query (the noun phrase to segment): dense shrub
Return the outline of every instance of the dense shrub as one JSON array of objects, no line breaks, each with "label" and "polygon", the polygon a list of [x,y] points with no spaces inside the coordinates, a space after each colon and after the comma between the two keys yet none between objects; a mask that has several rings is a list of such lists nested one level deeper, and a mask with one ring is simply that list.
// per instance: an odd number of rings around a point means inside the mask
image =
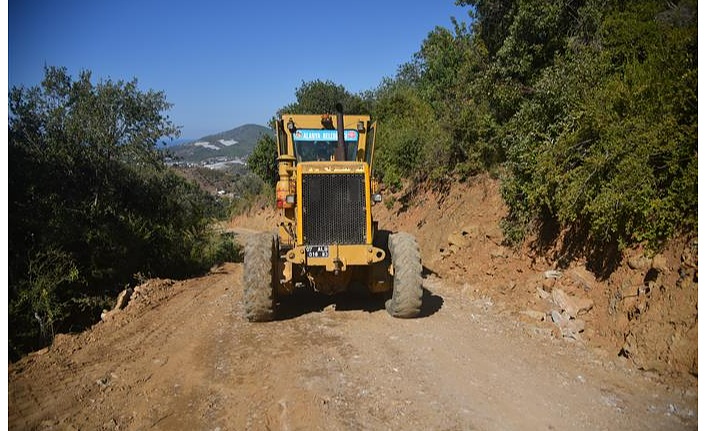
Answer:
[{"label": "dense shrub", "polygon": [[645,241],[654,248],[679,230],[696,228],[697,217],[697,191],[696,26],[695,8],[680,5],[677,23],[658,3],[638,3],[605,11],[592,41],[570,50],[542,71],[534,87],[534,94],[524,102],[518,113],[505,126],[510,149],[509,176],[504,185],[505,197],[511,209],[508,227],[522,231],[527,222],[545,213],[550,214],[563,226],[583,225],[595,241],[615,242],[622,245]]},{"label": "dense shrub", "polygon": [[473,26],[452,19],[453,29],[438,27],[430,32],[412,61],[401,66],[395,79],[387,79],[373,94],[373,112],[381,121],[378,159],[384,182],[399,184],[407,177],[433,181],[450,176],[459,179],[485,171],[501,174],[503,195],[510,211],[503,223],[508,241],[517,243],[538,226],[550,224],[561,230],[577,233],[590,243],[622,246],[642,242],[655,249],[678,232],[697,229],[697,8],[694,0],[671,3],[652,1],[550,1],[541,3],[524,1],[470,0],[457,3],[473,6]]},{"label": "dense shrub", "polygon": [[154,143],[164,136],[174,136],[179,131],[162,112],[170,107],[162,93],[138,90],[136,81],[92,83],[90,72],[84,72],[74,81],[63,68],[47,68],[40,87],[14,88],[9,93],[9,272],[10,354],[14,357],[49,342],[54,332],[78,329],[95,321],[114,296],[140,274],[147,276],[182,277],[208,269],[215,260],[235,255],[234,248],[212,235],[211,222],[221,209],[216,200],[163,165]]}]

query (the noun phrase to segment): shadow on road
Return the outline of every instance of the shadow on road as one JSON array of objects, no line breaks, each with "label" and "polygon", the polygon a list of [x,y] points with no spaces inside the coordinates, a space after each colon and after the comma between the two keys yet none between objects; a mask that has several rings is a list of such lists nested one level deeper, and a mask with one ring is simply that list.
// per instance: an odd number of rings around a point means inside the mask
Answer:
[{"label": "shadow on road", "polygon": [[[385,303],[390,297],[392,293],[380,294],[372,294],[365,292],[348,292],[335,295],[326,295],[316,292],[311,289],[301,289],[289,296],[280,297],[277,310],[277,320],[287,320],[296,318],[307,314],[321,312],[328,307],[333,305],[336,311],[353,311],[358,310],[370,313],[385,310]],[[419,318],[429,317],[441,309],[444,301],[442,297],[431,292],[423,287],[422,306]]]},{"label": "shadow on road", "polygon": [[358,310],[365,311],[370,313],[384,309],[386,296],[373,295],[369,294],[348,292],[334,295],[327,295],[316,292],[311,289],[299,289],[292,295],[281,297],[277,309],[277,320],[289,320],[307,314],[321,312],[328,307],[333,305],[337,311],[347,311]]},{"label": "shadow on road", "polygon": [[442,297],[429,291],[428,289],[424,288],[423,290],[422,305],[420,314],[420,318],[428,317],[436,313],[442,308],[444,301]]}]

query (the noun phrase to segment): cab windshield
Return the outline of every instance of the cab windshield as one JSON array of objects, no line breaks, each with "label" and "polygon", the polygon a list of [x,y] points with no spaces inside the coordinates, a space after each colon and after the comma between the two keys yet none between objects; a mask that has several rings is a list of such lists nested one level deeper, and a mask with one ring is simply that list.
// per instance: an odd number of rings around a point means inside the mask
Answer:
[{"label": "cab windshield", "polygon": [[[317,161],[329,161],[333,159],[338,141],[336,130],[299,129],[293,134],[296,157],[298,162]],[[346,160],[351,161],[355,160],[358,142],[358,132],[355,130],[344,130],[344,144],[346,151]]]}]

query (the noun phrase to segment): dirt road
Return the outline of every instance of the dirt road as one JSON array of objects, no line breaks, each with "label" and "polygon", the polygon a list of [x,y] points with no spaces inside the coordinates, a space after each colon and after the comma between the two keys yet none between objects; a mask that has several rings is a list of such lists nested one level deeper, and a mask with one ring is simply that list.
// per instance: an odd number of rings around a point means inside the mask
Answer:
[{"label": "dirt road", "polygon": [[520,322],[491,301],[430,276],[425,280],[424,317],[411,320],[395,320],[384,311],[381,299],[327,298],[308,295],[292,298],[283,305],[283,320],[255,325],[245,321],[240,303],[242,267],[230,263],[206,277],[184,281],[153,280],[138,288],[128,306],[82,334],[58,337],[52,348],[30,356],[9,367],[9,428],[15,430],[37,429],[124,430],[427,430],[668,430],[697,429],[697,395],[694,390],[658,382],[656,376],[635,371],[576,342],[548,337],[541,328]]}]

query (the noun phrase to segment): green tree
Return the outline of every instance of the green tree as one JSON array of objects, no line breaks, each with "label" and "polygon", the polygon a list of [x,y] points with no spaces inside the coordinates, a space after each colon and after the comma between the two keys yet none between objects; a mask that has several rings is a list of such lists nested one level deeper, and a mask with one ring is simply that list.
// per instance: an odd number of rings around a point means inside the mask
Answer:
[{"label": "green tree", "polygon": [[443,136],[435,119],[432,106],[424,100],[415,88],[402,81],[387,81],[376,90],[375,116],[379,124],[377,135],[375,163],[377,175],[389,186],[401,187],[404,179],[412,178],[417,181],[423,180],[430,171],[435,171],[436,164],[426,165],[424,169],[419,169],[428,158],[426,153],[444,147]]},{"label": "green tree", "polygon": [[433,146],[437,150],[430,153],[427,162],[432,165],[437,165],[440,170],[464,177],[493,168],[504,161],[504,149],[501,143],[495,138],[497,125],[483,78],[488,70],[488,57],[484,46],[479,44],[465,24],[452,19],[454,27],[453,31],[440,27],[429,33],[415,57],[421,64],[420,68],[421,72],[418,87],[424,97],[432,104],[441,128],[449,135],[444,146]]},{"label": "green tree", "polygon": [[277,149],[275,139],[271,136],[267,135],[263,135],[259,140],[247,160],[249,169],[266,183],[273,187],[275,186],[278,177],[277,166]]},{"label": "green tree", "polygon": [[364,100],[361,96],[353,94],[346,90],[344,86],[336,84],[330,81],[313,80],[315,81],[302,82],[302,85],[296,89],[295,93],[297,101],[282,108],[279,112],[294,114],[310,114],[335,113],[335,107],[337,103],[341,103],[344,109],[344,113],[367,114],[369,110]]},{"label": "green tree", "polygon": [[438,27],[430,32],[412,61],[401,66],[397,75],[372,93],[373,111],[381,123],[378,160],[385,181],[398,184],[411,175],[422,179],[461,178],[486,170],[503,175],[503,195],[511,211],[504,223],[509,240],[519,240],[538,223],[547,222],[592,243],[598,251],[602,244],[622,245],[645,241],[654,248],[676,233],[695,229],[697,209],[696,1],[689,0],[669,4],[656,1],[601,1],[593,0],[536,2],[524,0],[459,0],[457,4],[473,6],[472,28],[454,19],[452,29]]},{"label": "green tree", "polygon": [[532,221],[542,217],[554,218],[562,228],[581,229],[596,243],[615,243],[621,246],[644,241],[655,248],[677,232],[695,229],[697,212],[696,7],[694,1],[667,6],[657,2],[617,2],[611,7],[600,10],[589,5],[580,11],[589,18],[579,18],[583,22],[599,22],[592,38],[584,37],[549,67],[543,68],[534,87],[534,95],[524,103],[516,116],[505,125],[510,148],[509,176],[504,185],[505,198],[511,208],[507,226],[516,238]]},{"label": "green tree", "polygon": [[[377,92],[374,111],[382,123],[380,146],[383,158],[394,166],[394,175],[388,175],[388,180],[411,171],[409,160],[415,157],[415,166],[425,166],[424,175],[418,175],[418,179],[461,178],[494,168],[504,161],[505,149],[496,137],[496,123],[483,76],[487,68],[487,53],[483,45],[477,43],[469,29],[464,23],[452,19],[453,29],[438,27],[431,31],[411,61],[400,68],[395,79],[383,84]],[[393,137],[383,130],[391,126],[408,133],[407,138],[400,139],[399,131],[395,132],[397,136],[392,142],[387,139]],[[394,148],[399,149],[399,154],[389,153],[385,152]]]},{"label": "green tree", "polygon": [[93,84],[90,72],[81,72],[76,81],[62,68],[48,67],[41,85],[29,88],[13,87],[9,94],[9,261],[8,268],[11,333],[10,350],[13,357],[41,345],[53,331],[71,330],[92,323],[115,294],[134,279],[135,274],[177,277],[202,270],[208,264],[205,251],[210,241],[209,221],[218,211],[217,202],[193,184],[187,183],[164,165],[155,145],[159,138],[178,135],[178,129],[164,112],[170,107],[162,92],[140,91],[135,80],[129,82],[108,80]]}]

